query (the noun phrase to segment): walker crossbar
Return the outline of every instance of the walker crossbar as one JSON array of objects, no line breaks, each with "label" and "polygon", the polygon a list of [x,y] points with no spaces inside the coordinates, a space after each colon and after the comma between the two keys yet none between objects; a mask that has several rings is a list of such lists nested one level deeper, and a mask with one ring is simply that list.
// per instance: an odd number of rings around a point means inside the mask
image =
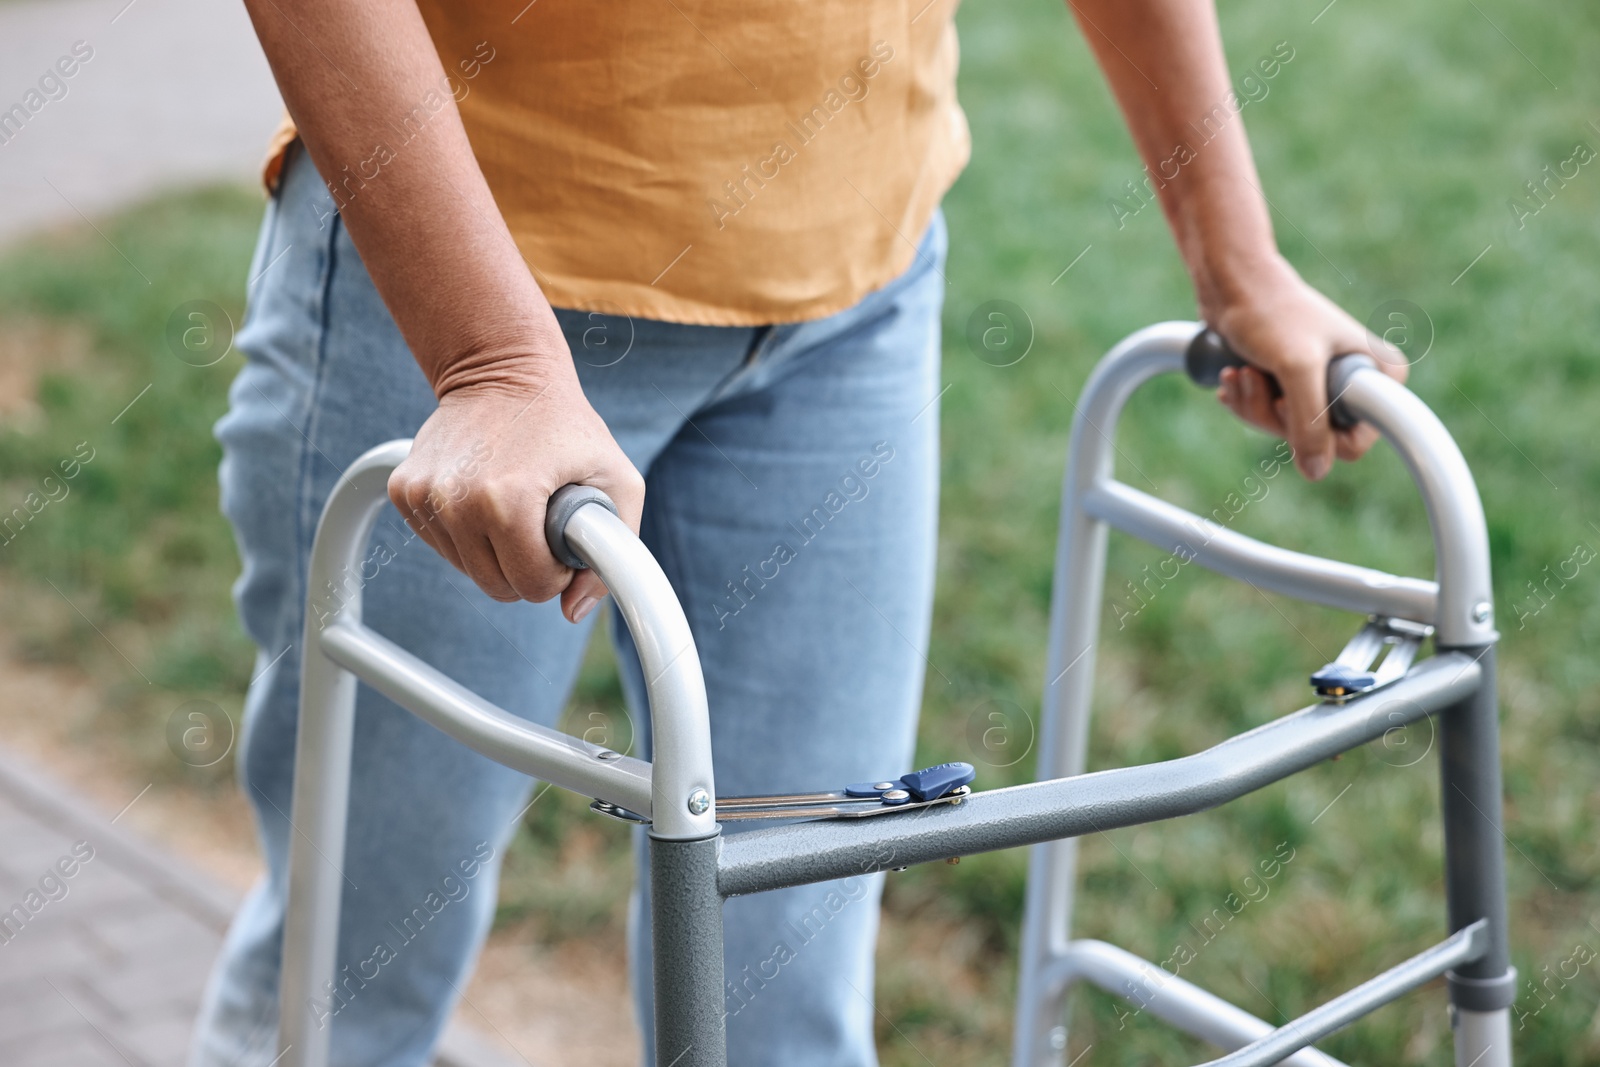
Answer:
[{"label": "walker crossbar", "polygon": [[[1135,977],[1158,980],[1150,1013],[1233,1052],[1213,1064],[1339,1065],[1306,1045],[1443,972],[1450,983],[1459,1067],[1509,1067],[1509,1004],[1516,988],[1506,938],[1492,615],[1486,532],[1472,477],[1448,435],[1423,403],[1367,363],[1337,361],[1329,383],[1342,417],[1369,420],[1397,448],[1427,502],[1436,551],[1436,581],[1402,578],[1276,548],[1214,525],[1112,480],[1112,431],[1123,404],[1140,382],[1182,366],[1199,325],[1169,322],[1135,334],[1111,352],[1092,375],[1075,422],[1063,500],[1041,737],[1040,781],[866,819],[793,823],[722,839],[717,821],[705,690],[691,632],[665,576],[642,544],[591,488],[567,487],[551,498],[546,536],[557,559],[590,565],[608,586],[634,641],[645,677],[655,750],[649,764],[515,718],[362,625],[359,586],[335,617],[307,615],[281,991],[279,1059],[286,1067],[327,1067],[330,1021],[323,1005],[334,975],[356,680],[362,681],[490,759],[649,820],[657,1067],[726,1067],[721,910],[723,898],[1033,843],[1014,1060],[1017,1067],[1060,1067],[1066,1045],[1062,998],[1079,979],[1123,994],[1136,993]],[[1449,938],[1279,1029],[1109,944],[1067,939],[1076,836],[1194,813],[1231,800],[1430,715],[1441,742]],[[1169,549],[1190,543],[1199,562],[1259,587],[1333,606],[1434,626],[1436,654],[1368,693],[1310,705],[1200,752],[1157,764],[1083,773],[1088,706],[1104,572],[1106,532],[1113,525]],[[391,474],[410,446],[397,440],[358,458],[330,494],[313,546],[309,587],[313,594],[358,569]]]},{"label": "walker crossbar", "polygon": [[1458,966],[1481,958],[1488,949],[1488,921],[1481,919],[1436,945],[1228,1055],[1203,1064],[1199,1067],[1270,1067],[1292,1053],[1352,1022],[1364,1015]]},{"label": "walker crossbar", "polygon": [[1338,706],[1316,703],[1198,753],[1165,761],[974,793],[958,805],[930,808],[898,818],[844,822],[806,822],[743,833],[722,841],[719,884],[723,896],[740,895],[1132,826],[1196,813],[1235,799],[1457,703],[1475,692],[1483,679],[1479,666],[1468,654],[1448,653],[1425,660],[1394,685]]},{"label": "walker crossbar", "polygon": [[1082,501],[1088,515],[1163,549],[1193,551],[1193,562],[1224,575],[1251,582],[1261,589],[1343,610],[1431,623],[1437,614],[1437,583],[1392,575],[1372,569],[1320,558],[1266,544],[1155,498],[1119,481],[1108,479],[1086,492]]},{"label": "walker crossbar", "polygon": [[[1228,1051],[1238,1050],[1273,1033],[1275,1028],[1255,1016],[1140,957],[1100,940],[1076,939],[1042,976],[1044,983],[1062,991],[1082,981],[1136,1004],[1135,1015],[1145,1012],[1181,1030]],[[1303,1048],[1281,1060],[1285,1067],[1347,1067],[1342,1063],[1313,1048]]]},{"label": "walker crossbar", "polygon": [[359,624],[343,623],[332,626],[322,634],[321,650],[330,660],[371,684],[374,688],[457,740],[511,768],[554,785],[647,815],[651,812],[651,765],[561,732],[530,723],[490,703],[370,629]]},{"label": "walker crossbar", "polygon": [[1111,994],[1127,998],[1152,1015],[1233,1053],[1199,1067],[1263,1067],[1280,1063],[1293,1067],[1345,1067],[1339,1062],[1307,1045],[1459,965],[1477,958],[1487,949],[1487,923],[1482,920],[1307,1014],[1274,1029],[1270,1025],[1148,961],[1102,941],[1074,941],[1067,952],[1043,975],[1046,982],[1062,988],[1084,980]]}]

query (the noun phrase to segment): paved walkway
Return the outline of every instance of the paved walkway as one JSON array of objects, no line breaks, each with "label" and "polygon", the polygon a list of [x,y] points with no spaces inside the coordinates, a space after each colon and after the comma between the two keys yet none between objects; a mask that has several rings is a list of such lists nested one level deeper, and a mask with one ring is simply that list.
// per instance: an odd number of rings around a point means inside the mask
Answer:
[{"label": "paved walkway", "polygon": [[248,181],[258,169],[266,141],[282,114],[278,94],[241,2],[231,0],[0,0],[0,244],[41,226],[97,216],[162,189],[220,180]]},{"label": "paved walkway", "polygon": [[[74,797],[66,787],[0,752],[0,1064],[22,1067],[181,1067],[202,987],[236,901],[199,872],[141,839]],[[440,1050],[438,1067],[510,1067],[511,1063],[468,1031],[452,1029]]]}]

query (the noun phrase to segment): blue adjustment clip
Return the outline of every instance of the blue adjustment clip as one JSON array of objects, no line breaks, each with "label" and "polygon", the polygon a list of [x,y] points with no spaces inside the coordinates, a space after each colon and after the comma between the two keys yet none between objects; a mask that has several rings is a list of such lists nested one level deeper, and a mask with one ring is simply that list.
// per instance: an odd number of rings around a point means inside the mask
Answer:
[{"label": "blue adjustment clip", "polygon": [[[856,818],[936,804],[959,804],[971,791],[969,785],[975,778],[975,768],[966,762],[952,762],[908,773],[898,778],[851,784],[840,791],[759,796],[719,797],[715,803],[718,821],[760,819]],[[597,806],[596,810],[615,816],[616,812]]]},{"label": "blue adjustment clip", "polygon": [[917,801],[927,801],[939,798],[959,787],[971,783],[975,778],[975,766],[965,762],[950,762],[903,775],[899,780]]},{"label": "blue adjustment clip", "polygon": [[1336,700],[1344,699],[1376,687],[1377,679],[1373,674],[1336,662],[1327,665],[1310,676],[1310,683],[1320,696]]},{"label": "blue adjustment clip", "polygon": [[971,783],[975,778],[975,768],[971,764],[963,762],[951,762],[904,774],[897,780],[883,780],[867,783],[857,783],[846,786],[845,793],[852,798],[878,798],[889,804],[904,803],[911,799],[921,802],[937,799],[964,785]]}]

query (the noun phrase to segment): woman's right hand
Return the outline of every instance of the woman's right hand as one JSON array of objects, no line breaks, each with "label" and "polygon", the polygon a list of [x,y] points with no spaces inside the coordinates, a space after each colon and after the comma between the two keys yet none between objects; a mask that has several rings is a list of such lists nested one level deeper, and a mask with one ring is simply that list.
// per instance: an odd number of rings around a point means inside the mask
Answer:
[{"label": "woman's right hand", "polygon": [[[245,0],[247,8],[297,129],[366,268],[441,403],[416,436],[412,452],[390,478],[390,497],[419,535],[495,599],[545,601],[560,593],[567,618],[580,620],[607,591],[592,572],[575,573],[552,556],[542,533],[546,501],[563,484],[578,482],[601,488],[616,502],[622,518],[637,532],[644,493],[643,481],[584,397],[556,319],[503,218],[471,149],[445,69],[415,0]],[[374,173],[363,169],[381,140],[424,99],[442,96],[442,104]]]},{"label": "woman's right hand", "polygon": [[542,602],[561,594],[563,614],[575,624],[587,615],[608,591],[593,571],[573,571],[554,556],[545,539],[544,522],[548,498],[565,484],[580,483],[603,490],[615,503],[624,522],[638,533],[645,490],[643,479],[584,396],[569,362],[544,360],[545,374],[465,384],[441,396],[439,407],[417,433],[410,455],[391,475],[388,495],[417,534],[495,600]]}]

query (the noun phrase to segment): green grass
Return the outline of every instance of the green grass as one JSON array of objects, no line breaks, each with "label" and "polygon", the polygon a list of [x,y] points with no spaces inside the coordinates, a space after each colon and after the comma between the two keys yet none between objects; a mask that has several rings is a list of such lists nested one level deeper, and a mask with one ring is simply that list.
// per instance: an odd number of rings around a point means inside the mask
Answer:
[{"label": "green grass", "polygon": [[[0,424],[0,509],[7,517],[34,492],[61,491],[0,549],[0,564],[28,582],[8,581],[8,615],[25,659],[87,667],[106,682],[105,711],[98,722],[81,724],[86,739],[106,729],[166,780],[186,776],[209,786],[225,777],[223,766],[195,772],[172,758],[165,747],[165,721],[185,700],[210,699],[237,712],[252,663],[251,649],[232,617],[228,588],[239,567],[229,531],[217,514],[215,469],[219,454],[209,427],[224,408],[227,383],[241,363],[236,354],[204,370],[180,362],[166,349],[165,328],[170,311],[188,300],[211,300],[227,308],[236,322],[260,198],[234,190],[215,190],[153,202],[102,225],[105,237],[88,228],[67,230],[8,255],[0,266],[0,309],[7,338],[20,337],[36,354],[12,356],[42,365],[35,414]],[[75,453],[92,458],[56,489],[44,481]],[[61,358],[80,346],[87,354]]]},{"label": "green grass", "polygon": [[[1586,168],[1517,234],[1506,201],[1579,142],[1600,145],[1595,68],[1583,58],[1600,37],[1595,11],[1566,4],[1536,15],[1508,4],[1336,5],[1313,25],[1317,4],[1232,3],[1222,10],[1232,69],[1239,72],[1286,40],[1296,55],[1245,112],[1284,251],[1305,275],[1362,320],[1386,300],[1409,299],[1430,316],[1437,337],[1411,382],[1452,428],[1474,469],[1489,513],[1502,626],[1510,872],[1516,963],[1528,977],[1556,971],[1577,944],[1600,947],[1596,886],[1597,674],[1589,648],[1600,613],[1587,570],[1519,632],[1514,604],[1537,605],[1526,586],[1583,545],[1600,548],[1592,429],[1600,414],[1594,359],[1600,172]],[[974,162],[947,202],[953,245],[946,319],[945,504],[932,659],[951,684],[931,675],[921,744],[926,759],[974,758],[966,724],[992,700],[1037,713],[1061,467],[1072,406],[1095,357],[1138,324],[1194,315],[1186,278],[1156,209],[1143,210],[1120,229],[1106,203],[1140,167],[1092,62],[1061,4],[1043,1],[963,10],[963,98],[974,134]],[[1183,973],[1272,1021],[1296,1014],[1442,935],[1435,761],[1397,767],[1430,740],[1425,726],[1408,735],[1412,750],[1362,750],[1211,814],[1086,839],[1077,929],[1162,961],[1186,943],[1197,955]],[[1094,766],[1124,765],[1187,753],[1305,701],[1304,675],[1337,650],[1355,625],[1349,617],[1293,604],[1188,568],[1122,631],[1110,609],[1102,619]],[[1003,1063],[1012,968],[1025,857],[1002,853],[892,877],[888,909],[911,923],[960,923],[985,935],[961,956],[976,985],[952,991],[940,970],[888,969],[883,1007],[903,1033],[883,1027],[886,1063]],[[1235,526],[1282,544],[1416,574],[1432,571],[1424,515],[1395,457],[1383,453],[1315,488],[1282,474]],[[1208,513],[1272,448],[1176,380],[1149,387],[1132,403],[1121,436],[1124,479]],[[1436,989],[1376,1014],[1324,1046],[1349,1062],[1451,1062],[1442,998]],[[1113,1000],[1089,994],[1073,1010],[1072,1055],[1093,1044],[1087,1063],[1191,1062],[1205,1053],[1143,1016],[1121,1022]],[[1600,1060],[1593,1020],[1600,980],[1586,969],[1516,1034],[1523,1062],[1574,1064]],[[999,369],[972,357],[964,341],[967,316],[992,298],[1020,304],[1037,329],[1033,351],[1018,365]],[[1212,942],[1195,930],[1283,841],[1295,857]],[[1125,584],[1162,553],[1114,538],[1107,594],[1129,605]],[[1027,778],[1031,759],[981,778],[989,786]]]},{"label": "green grass", "polygon": [[[1245,111],[1286,255],[1359,319],[1395,298],[1423,307],[1437,335],[1411,382],[1451,428],[1476,473],[1490,523],[1501,625],[1508,846],[1515,962],[1526,978],[1557,974],[1578,945],[1599,950],[1600,674],[1591,651],[1600,628],[1599,568],[1588,566],[1534,616],[1530,587],[1581,545],[1600,549],[1597,337],[1600,333],[1600,162],[1590,165],[1518,232],[1506,202],[1578,141],[1598,145],[1600,13],[1574,0],[1532,9],[1497,0],[1335,5],[1248,0],[1222,11],[1235,72],[1287,40],[1296,56]],[[1018,746],[1038,716],[1058,489],[1074,399],[1097,355],[1135,326],[1194,314],[1186,280],[1157,211],[1147,208],[1119,229],[1107,203],[1140,168],[1085,48],[1056,0],[964,8],[962,92],[974,132],[975,160],[946,203],[953,244],[946,315],[945,496],[932,663],[919,758],[997,760],[971,743],[993,709],[1008,709]],[[91,671],[108,693],[97,723],[160,775],[221,789],[226,768],[185,769],[166,753],[162,730],[173,708],[199,696],[237,713],[252,658],[227,605],[236,562],[215,502],[216,447],[209,434],[239,357],[202,369],[176,361],[163,340],[168,314],[187,300],[212,300],[238,319],[259,199],[223,189],[157,201],[100,226],[137,271],[92,230],[62,232],[0,261],[0,337],[27,331],[90,350],[44,377],[37,416],[0,425],[0,484],[8,510],[81,440],[96,450],[67,499],[50,505],[0,556],[22,654]],[[1183,973],[1271,1021],[1299,1012],[1443,935],[1434,760],[1401,767],[1430,741],[1420,725],[1401,750],[1370,746],[1216,812],[1086,839],[1077,929],[1160,961],[1186,943],[1196,957]],[[1122,630],[1108,608],[1099,656],[1094,765],[1110,766],[1179,756],[1306,702],[1305,674],[1337,651],[1356,622],[1186,569]],[[1025,855],[1005,852],[891,875],[880,981],[886,1065],[1006,1063]],[[1415,574],[1432,569],[1424,516],[1400,464],[1383,452],[1313,488],[1285,472],[1235,527],[1298,548]],[[618,932],[627,861],[621,833],[582,816],[582,802],[553,791],[535,806],[508,863],[502,920],[534,920],[550,939]],[[1234,424],[1204,395],[1175,380],[1142,391],[1123,424],[1121,475],[1199,511],[1215,508],[1274,444]],[[1596,964],[1539,998],[1525,991],[1516,1041],[1520,1062],[1569,1066],[1600,1061]],[[1331,1038],[1323,1047],[1349,1062],[1449,1064],[1444,998],[1436,985]],[[1191,1062],[1206,1051],[1094,993],[1073,1006],[1071,1055],[1093,1045],[1083,1063]],[[964,336],[973,309],[996,298],[1025,308],[1037,333],[1028,357],[1002,369],[973,358]],[[621,701],[603,649],[587,663],[571,722],[580,729]],[[1107,587],[1114,598],[1159,552],[1114,538]],[[1195,930],[1234,893],[1259,896],[1209,942]],[[981,787],[1026,780],[1033,757],[982,768]],[[1260,864],[1293,849],[1293,859],[1263,881]],[[140,666],[148,685],[94,629]]]}]

